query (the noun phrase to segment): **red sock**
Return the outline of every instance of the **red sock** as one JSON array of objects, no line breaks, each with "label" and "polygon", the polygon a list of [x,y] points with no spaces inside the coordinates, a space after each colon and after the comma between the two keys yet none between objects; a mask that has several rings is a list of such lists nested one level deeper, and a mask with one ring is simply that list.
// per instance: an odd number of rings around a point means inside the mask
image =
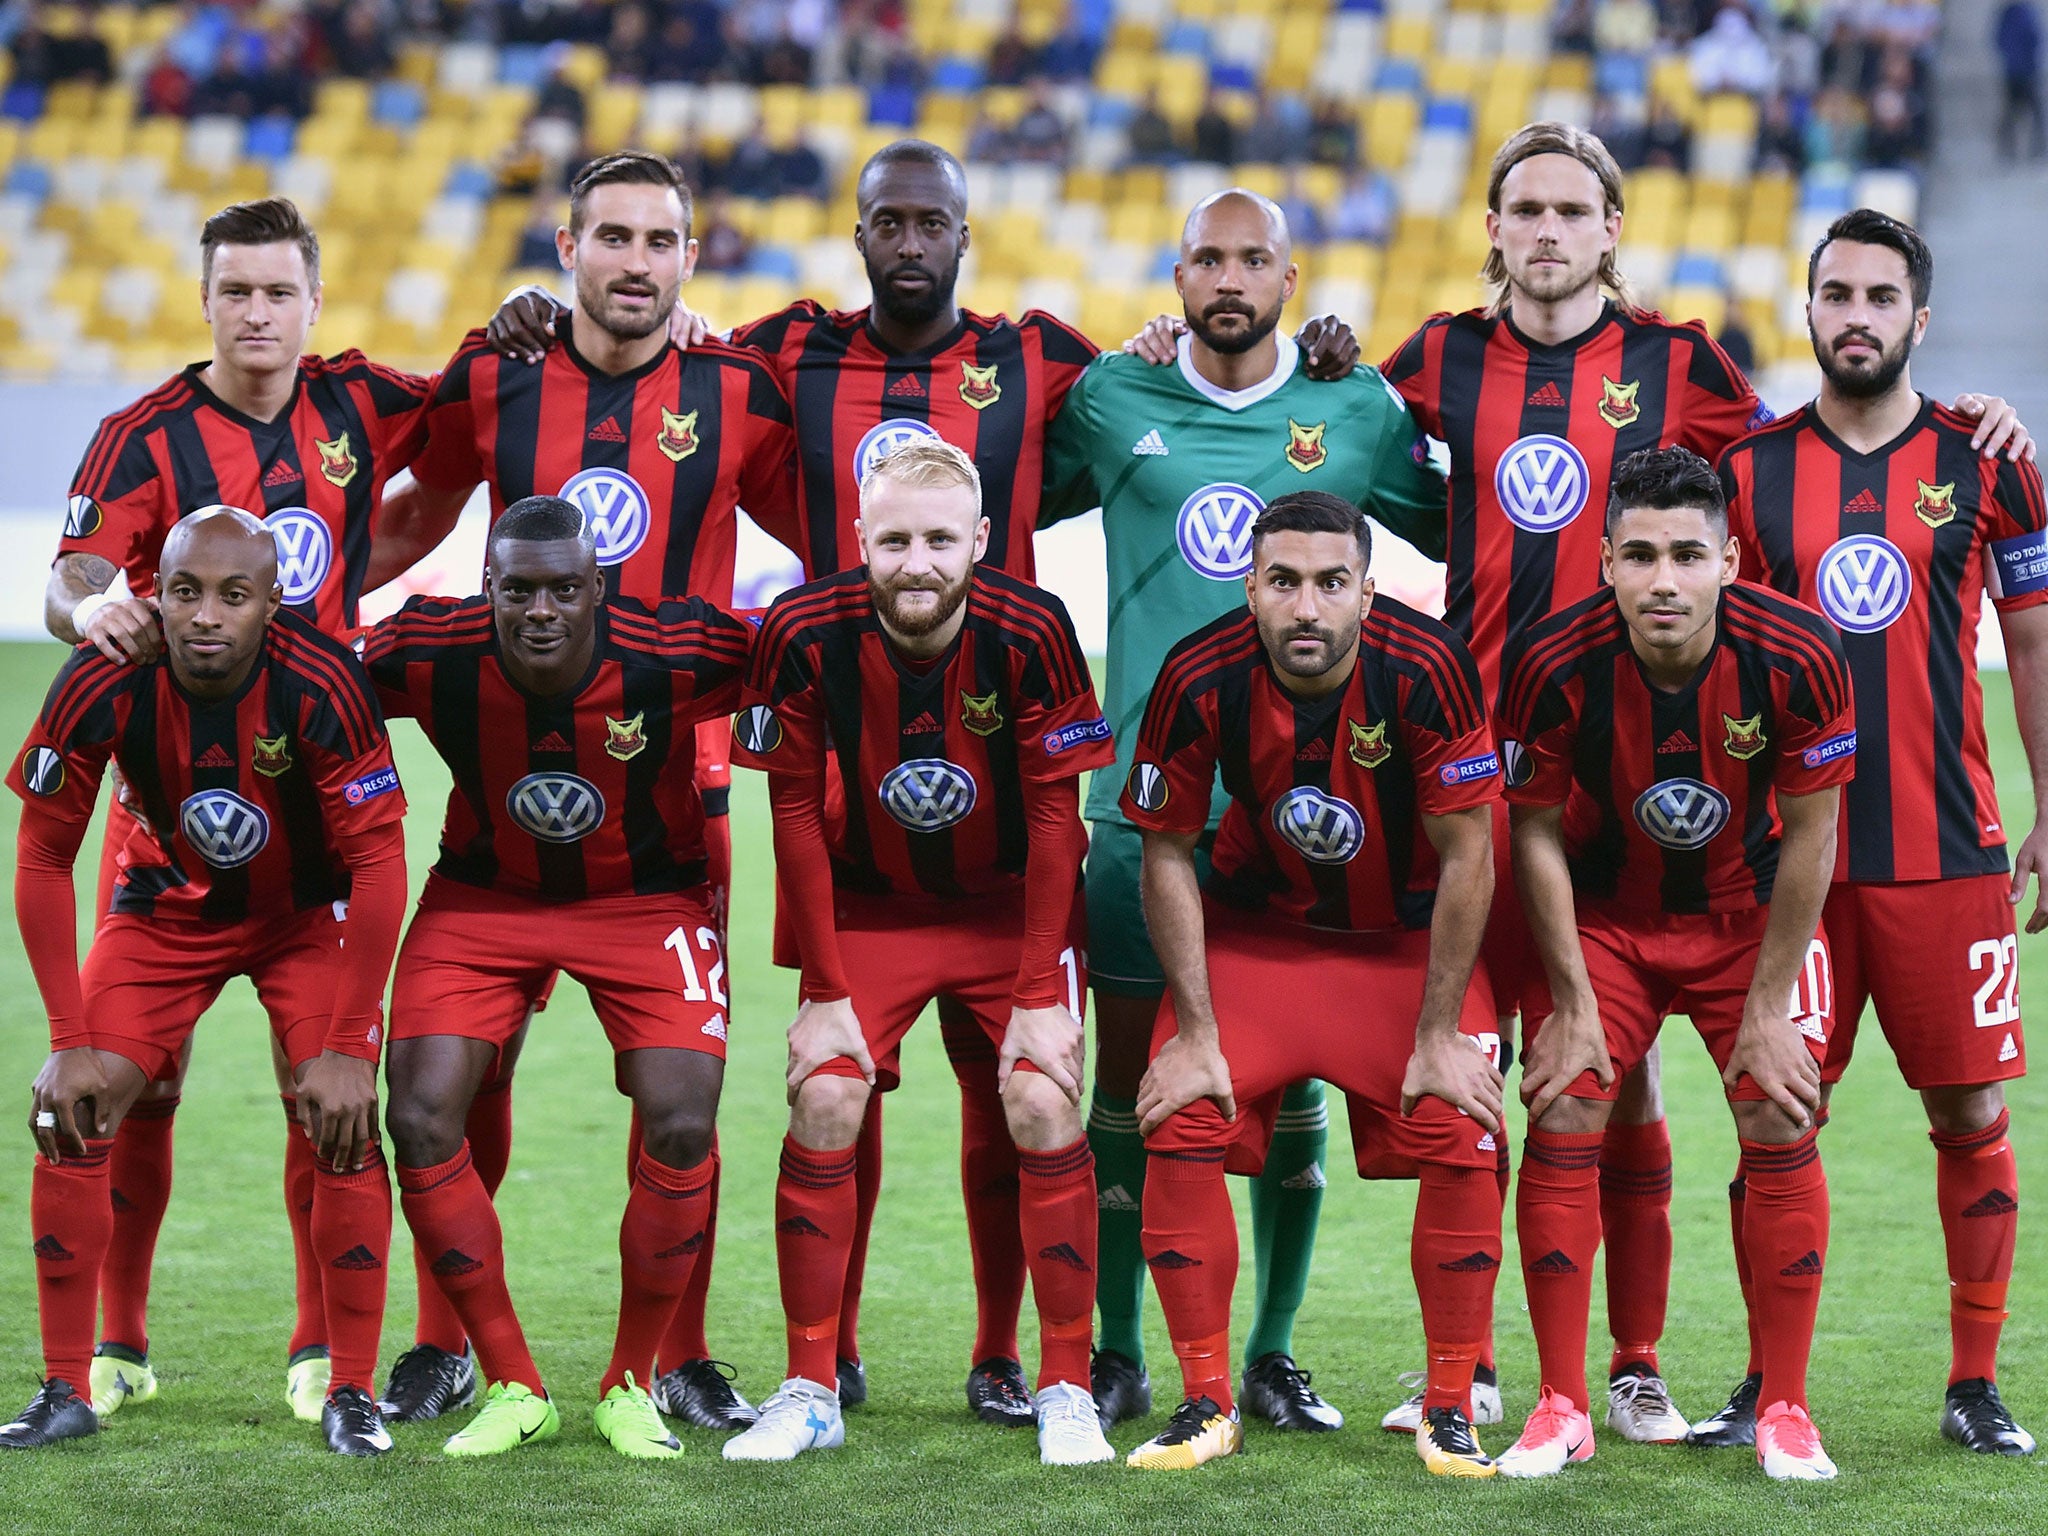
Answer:
[{"label": "red sock", "polygon": [[147,1305],[155,1248],[172,1187],[174,1116],[181,1100],[176,1096],[134,1103],[118,1128],[109,1162],[113,1222],[112,1237],[100,1275],[101,1337],[146,1354],[148,1342]]},{"label": "red sock", "polygon": [[1736,1271],[1744,1307],[1749,1343],[1749,1355],[1744,1374],[1762,1376],[1761,1340],[1757,1324],[1755,1288],[1746,1247],[1743,1240],[1743,1227],[1746,1211],[1746,1180],[1739,1164],[1737,1175],[1728,1187],[1732,1239]]},{"label": "red sock", "polygon": [[[1025,1241],[1020,1238],[1019,1152],[1012,1139],[996,1083],[998,1063],[996,1048],[971,1015],[953,1016],[945,999],[940,1004],[941,1035],[961,1093],[962,1126],[960,1172],[976,1292],[977,1326],[971,1361],[975,1364],[992,1357],[1019,1359],[1018,1324],[1027,1269]],[[1057,1378],[1080,1381],[1085,1377]]]},{"label": "red sock", "polygon": [[1741,1141],[1746,1191],[1743,1236],[1753,1277],[1763,1370],[1760,1408],[1784,1402],[1805,1407],[1806,1379],[1828,1242],[1829,1196],[1814,1131],[1783,1146]]},{"label": "red sock", "polygon": [[288,1346],[288,1359],[295,1359],[306,1349],[328,1346],[321,1265],[315,1255],[312,1228],[317,1163],[311,1142],[298,1120],[296,1096],[281,1095],[287,1127],[283,1177],[284,1200],[294,1248],[295,1268],[295,1322]]},{"label": "red sock", "polygon": [[621,1300],[613,1354],[599,1388],[601,1396],[630,1376],[643,1387],[649,1383],[656,1350],[703,1245],[713,1164],[708,1156],[689,1169],[670,1168],[643,1151],[620,1228]]},{"label": "red sock", "polygon": [[1532,1127],[1527,1134],[1516,1200],[1518,1231],[1530,1315],[1538,1346],[1542,1384],[1583,1410],[1588,1402],[1585,1367],[1593,1264],[1600,1240],[1598,1164],[1601,1134],[1554,1134]]},{"label": "red sock", "polygon": [[[510,1077],[498,1081],[485,1083],[474,1097],[465,1127],[474,1167],[488,1195],[494,1199],[508,1168],[513,1124]],[[415,1341],[458,1355],[464,1351],[468,1339],[460,1319],[434,1280],[431,1269],[432,1258],[417,1241],[413,1246],[418,1307]]]},{"label": "red sock", "polygon": [[882,1094],[872,1093],[855,1146],[854,1185],[856,1204],[841,1297],[838,1306],[836,1357],[856,1361],[861,1358],[858,1336],[859,1307],[864,1283],[865,1262],[882,1179]]},{"label": "red sock", "polygon": [[1665,1120],[1639,1125],[1610,1122],[1605,1132],[1599,1164],[1600,1210],[1604,1245],[1609,1329],[1615,1344],[1609,1367],[1610,1376],[1635,1366],[1660,1375],[1657,1348],[1666,1320],[1672,1257],[1670,1213],[1672,1182],[1671,1140]]},{"label": "red sock", "polygon": [[1930,1133],[1937,1152],[1937,1193],[1951,1284],[1952,1364],[1949,1384],[1976,1378],[1996,1380],[1996,1354],[2003,1325],[2017,1231],[2018,1200],[2016,1160],[2008,1139],[2009,1112],[2003,1109],[1989,1126],[1963,1134]]},{"label": "red sock", "polygon": [[788,1374],[826,1386],[836,1386],[841,1323],[839,1313],[859,1206],[856,1184],[857,1149],[811,1150],[785,1136],[776,1191],[776,1251],[788,1344]]},{"label": "red sock", "polygon": [[489,1383],[521,1383],[537,1393],[545,1391],[507,1290],[501,1229],[490,1197],[474,1167],[467,1143],[444,1164],[423,1168],[397,1167],[401,1206],[417,1243],[436,1256],[429,1267],[436,1283],[459,1315]]},{"label": "red sock", "polygon": [[707,1302],[716,1244],[717,1218],[722,1168],[717,1139],[714,1134],[703,1241],[669,1325],[656,1351],[659,1370],[672,1370],[687,1361],[709,1358],[710,1354],[706,1332]]},{"label": "red sock", "polygon": [[1142,1208],[1142,1244],[1183,1376],[1184,1394],[1190,1399],[1208,1396],[1226,1411],[1233,1407],[1230,1308],[1239,1261],[1238,1229],[1224,1178],[1224,1151],[1149,1154]]},{"label": "red sock", "polygon": [[1411,1238],[1411,1267],[1418,1294],[1429,1351],[1424,1408],[1466,1407],[1483,1340],[1491,1326],[1494,1288],[1503,1249],[1501,1196],[1497,1180],[1489,1172],[1425,1163],[1420,1166],[1420,1181]]},{"label": "red sock", "polygon": [[1040,1325],[1040,1363],[1037,1384],[1041,1389],[1059,1381],[1089,1387],[1097,1250],[1097,1212],[1093,1154],[1084,1135],[1067,1147],[1046,1153],[1016,1148],[1021,1246],[1028,1255],[1032,1290]]},{"label": "red sock", "polygon": [[80,1396],[89,1398],[89,1377],[97,1309],[98,1278],[111,1237],[113,1220],[108,1169],[113,1139],[87,1139],[83,1156],[67,1153],[60,1165],[36,1155],[32,1179],[31,1212],[45,1378],[66,1380]]},{"label": "red sock", "polygon": [[321,1265],[326,1337],[329,1345],[332,1374],[330,1390],[353,1386],[372,1394],[386,1297],[392,1221],[390,1178],[380,1149],[373,1145],[361,1171],[344,1173],[316,1164],[310,1228],[313,1246]]}]

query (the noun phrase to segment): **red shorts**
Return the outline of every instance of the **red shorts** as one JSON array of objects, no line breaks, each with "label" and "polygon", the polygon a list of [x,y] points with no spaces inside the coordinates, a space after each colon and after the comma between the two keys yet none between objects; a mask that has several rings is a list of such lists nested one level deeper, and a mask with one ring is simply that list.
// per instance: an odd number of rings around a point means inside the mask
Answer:
[{"label": "red shorts", "polygon": [[1490,987],[1496,1020],[1534,1009],[1544,995],[1542,967],[1517,887],[1513,869],[1508,808],[1504,802],[1496,805],[1493,821],[1494,892],[1481,954]]},{"label": "red shorts", "polygon": [[724,950],[711,908],[702,890],[645,895],[607,896],[560,904],[539,903],[430,876],[399,953],[392,1002],[391,1038],[452,1035],[488,1041],[502,1049],[514,1036],[558,969],[584,986],[615,1052],[659,1048],[693,1050],[725,1059],[728,1009]]},{"label": "red shorts", "polygon": [[[1011,891],[938,903],[898,897],[835,893],[837,928],[851,999],[883,1092],[899,1086],[901,1042],[927,1005],[942,995],[963,1005],[999,1050],[1011,1015],[1025,929],[1024,895],[1021,887]],[[1069,943],[1061,955],[1065,1003],[1077,1020],[1085,1019],[1085,905],[1077,890],[1069,925]],[[839,1057],[817,1068],[819,1074],[858,1077],[860,1068],[848,1057]],[[1019,1061],[1019,1070],[1037,1070],[1029,1062]]]},{"label": "red shorts", "polygon": [[[1619,1094],[1621,1077],[1645,1057],[1669,1014],[1689,1015],[1718,1069],[1725,1069],[1735,1046],[1768,915],[1766,908],[1719,914],[1644,914],[1595,903],[1580,903],[1578,927],[1588,975],[1598,1004],[1614,1074],[1614,1084],[1603,1090],[1591,1072],[1581,1075],[1566,1091],[1574,1097],[1611,1101]],[[1826,928],[1811,941],[1788,1008],[1816,1061],[1825,1061],[1833,1011]],[[1726,1096],[1732,1100],[1760,1100],[1765,1096],[1745,1074]],[[1529,1025],[1531,1039],[1540,1028],[1540,1020]]]},{"label": "red shorts", "polygon": [[1907,1085],[1915,1089],[1999,1082],[2025,1075],[2025,1048],[2018,998],[2017,938],[2008,876],[1993,874],[1948,880],[1892,884],[1838,883],[1830,891],[1823,918],[1833,951],[1837,1021],[1824,1071],[1826,1081],[1839,1081],[1853,1053],[1858,1024],[1866,1002],[1873,1004]]},{"label": "red shorts", "polygon": [[129,1058],[150,1078],[172,1077],[178,1052],[230,978],[249,975],[289,1063],[294,1067],[321,1054],[332,1017],[346,926],[341,903],[287,915],[219,925],[112,913],[101,920],[81,971],[85,1019],[94,1047]]},{"label": "red shorts", "polygon": [[[1240,912],[1204,900],[1210,990],[1239,1113],[1232,1123],[1206,1098],[1174,1114],[1146,1143],[1155,1152],[1229,1148],[1231,1172],[1256,1172],[1263,1160],[1282,1092],[1294,1082],[1317,1077],[1346,1092],[1359,1171],[1363,1177],[1411,1177],[1422,1162],[1493,1170],[1498,1158],[1496,1139],[1446,1102],[1426,1097],[1408,1117],[1401,1114],[1401,1087],[1414,1048],[1414,1030],[1428,968],[1430,935],[1425,931],[1352,934],[1312,929],[1277,918]],[[1499,1041],[1490,988],[1481,964],[1465,994],[1459,1030],[1498,1062]],[[1153,1053],[1177,1032],[1177,1015],[1170,989],[1157,1015]]]}]

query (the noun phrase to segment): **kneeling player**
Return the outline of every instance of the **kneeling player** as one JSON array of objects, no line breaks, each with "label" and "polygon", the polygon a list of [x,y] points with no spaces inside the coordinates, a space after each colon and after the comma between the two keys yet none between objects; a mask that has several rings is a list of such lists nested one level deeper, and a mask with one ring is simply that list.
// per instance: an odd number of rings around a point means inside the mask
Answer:
[{"label": "kneeling player", "polygon": [[[1150,701],[1121,806],[1144,835],[1143,891],[1147,924],[1169,981],[1138,1106],[1148,1151],[1143,1240],[1183,1376],[1185,1399],[1166,1430],[1129,1456],[1131,1466],[1182,1470],[1240,1449],[1242,1435],[1231,1392],[1230,1305],[1237,1267],[1237,1230],[1223,1175],[1232,1141],[1263,1131],[1284,1085],[1315,1076],[1347,1091],[1362,1173],[1421,1177],[1411,1254],[1431,1360],[1417,1450],[1435,1474],[1491,1476],[1465,1413],[1475,1365],[1488,1331],[1502,1234],[1495,1137],[1501,1132],[1502,1078],[1486,1051],[1494,1029],[1489,989],[1473,975],[1492,893],[1491,819],[1499,768],[1471,654],[1441,623],[1373,593],[1369,528],[1355,507],[1322,491],[1278,496],[1254,523],[1248,613],[1225,616],[1181,641],[1168,656]],[[1218,766],[1231,802],[1216,837],[1208,892],[1199,889],[1194,858]],[[1252,1130],[1233,1125],[1241,1102]]]},{"label": "kneeling player", "polygon": [[802,961],[801,1005],[789,1032],[791,1119],[776,1190],[776,1241],[789,1344],[788,1379],[762,1406],[760,1422],[724,1445],[728,1460],[781,1460],[844,1442],[835,1360],[842,1293],[856,1221],[855,1145],[872,1090],[896,1086],[901,1039],[929,1001],[946,995],[966,1007],[997,1051],[1000,1092],[1019,1161],[1019,1222],[1040,1320],[1041,1360],[1035,1401],[1042,1462],[1066,1465],[1111,1459],[1088,1385],[1096,1242],[1094,1167],[1078,1111],[1083,1052],[1076,891],[1084,844],[1077,777],[1114,759],[1072,623],[1057,598],[989,569],[975,569],[989,539],[978,472],[963,451],[935,439],[919,439],[879,462],[861,481],[863,567],[811,583],[777,598],[764,623],[735,740],[735,761],[769,772],[779,879]]},{"label": "kneeling player", "polygon": [[[18,838],[16,914],[51,1024],[52,1054],[34,1084],[37,1158],[30,1201],[47,1380],[24,1414],[0,1431],[0,1447],[34,1447],[96,1431],[88,1379],[101,1271],[114,1226],[108,1157],[118,1125],[150,1081],[172,1066],[201,1016],[231,977],[250,976],[294,1077],[301,1124],[313,1147],[311,1251],[324,1279],[324,1322],[333,1368],[320,1419],[331,1450],[366,1457],[392,1447],[371,1395],[385,1293],[392,1202],[374,1125],[381,1000],[405,903],[401,792],[377,704],[352,654],[280,606],[276,542],[250,513],[223,507],[190,514],[167,533],[156,578],[163,644],[154,661],[117,663],[86,644],[68,660],[8,781],[25,802]],[[134,812],[110,906],[79,974],[72,869],[110,757]]]},{"label": "kneeling player", "polygon": [[1850,685],[1839,634],[1819,614],[1767,589],[1740,582],[1720,484],[1706,462],[1681,447],[1641,451],[1623,463],[1612,481],[1601,558],[1611,585],[1538,624],[1508,653],[1502,719],[1517,878],[1549,981],[1554,1011],[1530,1029],[1522,1089],[1531,1119],[1517,1192],[1518,1233],[1544,1385],[1522,1436],[1498,1461],[1503,1476],[1544,1477],[1595,1454],[1584,1374],[1592,1266],[1601,1235],[1597,1160],[1618,1077],[1642,1059],[1669,1013],[1689,1014],[1720,1068],[1738,1131],[1748,1192],[1741,1238],[1755,1283],[1763,1368],[1757,1457],[1772,1478],[1823,1479],[1836,1475],[1806,1411],[1806,1374],[1828,1237],[1828,1196],[1813,1125],[1828,1024],[1827,952],[1816,932],[1833,865],[1839,787],[1852,776],[1856,741]]},{"label": "kneeling player", "polygon": [[464,1134],[473,1099],[557,969],[585,985],[616,1054],[616,1083],[637,1109],[644,1137],[620,1231],[621,1302],[612,1358],[601,1383],[595,1428],[622,1455],[647,1459],[681,1455],[646,1390],[657,1347],[705,1241],[714,1165],[711,1153],[727,1036],[724,950],[707,882],[703,807],[694,781],[695,723],[735,705],[751,631],[697,599],[650,610],[628,599],[606,605],[591,527],[573,502],[544,495],[514,503],[490,529],[486,596],[416,600],[369,632],[363,657],[388,711],[415,716],[454,774],[439,858],[401,951],[393,996],[389,1118],[405,1215],[440,1290],[461,1318],[488,1381],[484,1409],[445,1444],[448,1455],[491,1455],[555,1433],[559,1425],[506,1290],[501,1228]]}]

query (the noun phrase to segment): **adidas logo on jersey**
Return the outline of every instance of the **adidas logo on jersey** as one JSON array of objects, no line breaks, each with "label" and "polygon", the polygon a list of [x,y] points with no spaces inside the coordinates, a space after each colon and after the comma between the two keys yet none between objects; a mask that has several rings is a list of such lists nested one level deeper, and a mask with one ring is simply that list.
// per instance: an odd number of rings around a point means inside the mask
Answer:
[{"label": "adidas logo on jersey", "polygon": [[1561,1276],[1579,1273],[1579,1267],[1560,1251],[1555,1249],[1528,1264],[1527,1269],[1531,1274]]},{"label": "adidas logo on jersey", "polygon": [[1076,1248],[1067,1243],[1060,1243],[1040,1249],[1038,1258],[1056,1263],[1082,1273],[1090,1272],[1090,1267]]},{"label": "adidas logo on jersey", "polygon": [[1663,740],[1656,749],[1658,755],[1689,753],[1698,751],[1697,745],[1684,729],[1680,728]]},{"label": "adidas logo on jersey", "polygon": [[1328,741],[1322,738],[1317,738],[1310,741],[1297,752],[1296,762],[1326,762],[1332,759],[1332,750]]},{"label": "adidas logo on jersey", "polygon": [[382,1268],[381,1260],[365,1245],[359,1243],[332,1261],[332,1267],[349,1271],[368,1271]]},{"label": "adidas logo on jersey", "polygon": [[300,482],[303,476],[294,466],[283,460],[278,460],[264,476],[262,483],[265,488],[279,487]]},{"label": "adidas logo on jersey", "polygon": [[1991,1217],[2015,1214],[2019,1208],[2019,1203],[2011,1194],[1999,1189],[1993,1189],[1964,1209],[1961,1214],[1965,1217]]},{"label": "adidas logo on jersey", "polygon": [[1098,1209],[1131,1212],[1138,1212],[1141,1208],[1139,1202],[1135,1200],[1124,1186],[1119,1183],[1098,1191]]},{"label": "adidas logo on jersey", "polygon": [[1998,1060],[2002,1063],[2016,1059],[2019,1053],[2013,1034],[2008,1033],[2005,1037],[1999,1053]]},{"label": "adidas logo on jersey", "polygon": [[1866,487],[1844,505],[1844,514],[1881,514],[1884,510],[1881,501]]},{"label": "adidas logo on jersey", "polygon": [[552,731],[530,745],[530,751],[540,753],[571,753],[575,749],[559,732]]},{"label": "adidas logo on jersey", "polygon": [[591,428],[587,435],[587,441],[610,443],[624,443],[627,439],[614,416],[609,416]]},{"label": "adidas logo on jersey", "polygon": [[1816,1250],[1809,1250],[1806,1254],[1793,1263],[1780,1269],[1779,1275],[1789,1277],[1820,1277],[1823,1272],[1823,1264]]},{"label": "adidas logo on jersey", "polygon": [[230,769],[234,767],[233,757],[217,742],[208,747],[193,763],[194,768],[207,769]]},{"label": "adidas logo on jersey", "polygon": [[1282,1188],[1301,1190],[1327,1188],[1327,1180],[1321,1166],[1313,1162],[1299,1172],[1282,1180],[1281,1184]]},{"label": "adidas logo on jersey", "polygon": [[1167,456],[1169,451],[1157,430],[1153,428],[1133,444],[1131,452],[1135,456]]},{"label": "adidas logo on jersey", "polygon": [[889,387],[886,392],[887,397],[900,399],[913,398],[927,398],[927,389],[915,374],[905,374],[898,377]]},{"label": "adidas logo on jersey", "polygon": [[902,727],[901,734],[907,736],[939,733],[943,728],[929,710],[922,712],[910,722]]},{"label": "adidas logo on jersey", "polygon": [[1544,407],[1563,408],[1567,403],[1565,397],[1554,381],[1549,381],[1528,396],[1525,405],[1531,407]]}]

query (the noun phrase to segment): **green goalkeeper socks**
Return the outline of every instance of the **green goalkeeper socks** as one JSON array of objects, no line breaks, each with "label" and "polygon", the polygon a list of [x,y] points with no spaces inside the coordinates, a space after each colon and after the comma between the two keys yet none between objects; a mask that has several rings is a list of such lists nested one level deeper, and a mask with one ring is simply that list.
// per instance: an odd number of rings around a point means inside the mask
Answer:
[{"label": "green goalkeeper socks", "polygon": [[1142,1306],[1146,1276],[1141,1237],[1141,1209],[1147,1158],[1139,1131],[1135,1099],[1118,1099],[1097,1089],[1093,1093],[1086,1135],[1094,1157],[1098,1194],[1098,1305],[1100,1317],[1099,1347],[1143,1364]]},{"label": "green goalkeeper socks", "polygon": [[1323,1083],[1311,1080],[1288,1087],[1282,1099],[1264,1169],[1251,1185],[1256,1273],[1256,1308],[1244,1355],[1247,1364],[1275,1351],[1292,1356],[1292,1329],[1306,1291],[1326,1179],[1324,1166],[1328,1139],[1328,1116]]}]

